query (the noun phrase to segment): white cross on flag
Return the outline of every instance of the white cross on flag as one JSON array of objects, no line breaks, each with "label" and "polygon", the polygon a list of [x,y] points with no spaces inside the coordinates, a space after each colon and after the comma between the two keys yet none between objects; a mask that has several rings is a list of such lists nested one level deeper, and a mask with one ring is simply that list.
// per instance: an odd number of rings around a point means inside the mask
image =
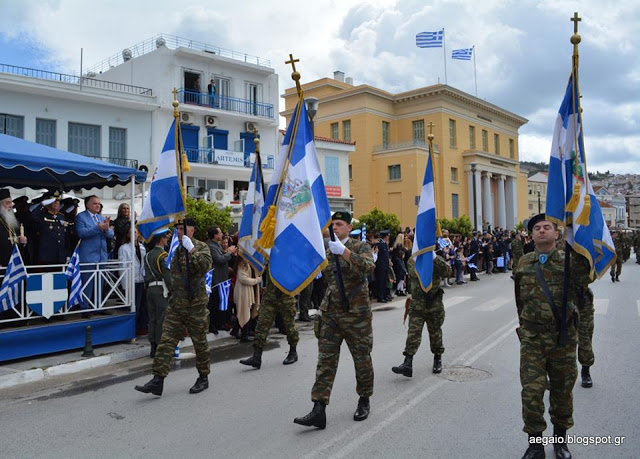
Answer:
[{"label": "white cross on flag", "polygon": [[27,289],[26,298],[29,308],[34,312],[48,319],[55,313],[59,311],[66,303],[68,298],[67,283],[67,279],[65,273],[43,273],[45,274],[29,275],[27,278]]}]

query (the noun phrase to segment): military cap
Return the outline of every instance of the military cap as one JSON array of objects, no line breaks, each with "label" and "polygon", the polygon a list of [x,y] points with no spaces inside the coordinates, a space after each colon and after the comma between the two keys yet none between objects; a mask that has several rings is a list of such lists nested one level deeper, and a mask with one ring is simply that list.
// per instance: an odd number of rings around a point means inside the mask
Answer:
[{"label": "military cap", "polygon": [[350,213],[346,211],[338,211],[333,214],[332,219],[333,220],[340,220],[344,221],[348,224],[351,224],[352,220],[352,217]]},{"label": "military cap", "polygon": [[5,188],[6,189],[0,189],[0,201],[2,201],[6,199],[11,198],[10,192],[9,190]]},{"label": "military cap", "polygon": [[361,235],[362,231],[360,229],[356,229],[350,232],[351,237],[352,236],[356,236]]},{"label": "military cap", "polygon": [[56,190],[52,191],[49,191],[45,193],[42,197],[42,205],[47,206],[51,204],[55,201],[60,199],[60,192]]},{"label": "military cap", "polygon": [[29,198],[26,196],[21,196],[13,200],[14,205],[20,204],[23,203],[25,204],[28,203]]},{"label": "military cap", "polygon": [[529,233],[532,233],[534,225],[541,221],[542,221],[546,220],[546,216],[545,213],[540,213],[530,218],[530,219],[527,225],[527,230],[528,228]]},{"label": "military cap", "polygon": [[382,230],[381,232],[380,230],[380,234],[379,232],[381,238],[383,238],[389,235],[390,233],[390,231],[388,230]]},{"label": "military cap", "polygon": [[186,224],[186,226],[194,227],[197,225],[196,224],[194,220],[190,218],[185,218],[187,219],[180,219],[175,222],[175,226],[181,226]]}]

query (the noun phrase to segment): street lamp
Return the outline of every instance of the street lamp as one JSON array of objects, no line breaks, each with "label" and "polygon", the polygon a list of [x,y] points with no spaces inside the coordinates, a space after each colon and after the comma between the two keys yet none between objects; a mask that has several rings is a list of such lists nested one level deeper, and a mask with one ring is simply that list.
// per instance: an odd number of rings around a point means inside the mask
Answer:
[{"label": "street lamp", "polygon": [[538,198],[538,214],[542,213],[541,212],[541,192],[538,188],[537,192]]},{"label": "street lamp", "polygon": [[475,177],[477,163],[471,163],[472,178],[473,194],[473,210],[474,226],[474,230],[478,231],[477,218],[477,212],[476,207],[477,203],[476,188],[476,175]]},{"label": "street lamp", "polygon": [[317,112],[319,103],[319,99],[313,96],[305,98],[305,103],[307,112],[309,116],[312,133],[315,139],[314,126],[314,119]]}]

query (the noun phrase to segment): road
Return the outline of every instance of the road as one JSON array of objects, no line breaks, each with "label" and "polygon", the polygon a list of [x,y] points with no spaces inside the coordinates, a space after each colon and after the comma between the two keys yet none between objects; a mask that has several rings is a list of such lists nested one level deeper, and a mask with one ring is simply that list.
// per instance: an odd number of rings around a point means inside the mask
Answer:
[{"label": "road", "polygon": [[[1,457],[92,458],[159,457],[322,458],[327,457],[372,458],[435,458],[522,457],[528,439],[522,430],[518,367],[519,355],[512,281],[506,273],[488,277],[483,275],[480,282],[445,289],[446,320],[444,326],[444,372],[437,377],[431,373],[432,358],[426,336],[414,361],[414,378],[392,374],[391,367],[401,362],[406,332],[402,322],[401,300],[386,305],[374,304],[374,345],[375,393],[371,401],[370,419],[357,423],[351,419],[357,403],[353,363],[345,344],[327,416],[327,430],[308,429],[291,423],[294,417],[306,414],[311,409],[310,392],[314,379],[318,345],[308,324],[302,325],[298,364],[282,366],[288,348],[284,336],[274,335],[274,343],[263,355],[263,367],[258,371],[238,364],[238,360],[252,353],[250,345],[239,345],[214,353],[209,389],[195,396],[187,393],[197,376],[195,368],[180,368],[166,378],[164,395],[159,398],[135,392],[132,388],[150,378],[138,372],[106,384],[61,393],[54,391],[2,401],[0,407]],[[568,432],[577,436],[625,436],[623,445],[569,446],[575,458],[637,458],[640,447],[640,405],[638,401],[640,333],[640,266],[629,260],[624,266],[620,283],[613,284],[607,275],[593,285],[596,301],[594,388],[582,389],[578,380],[574,393],[575,428]],[[552,456],[552,446],[547,446],[547,455]],[[552,435],[550,422],[545,435]]]}]

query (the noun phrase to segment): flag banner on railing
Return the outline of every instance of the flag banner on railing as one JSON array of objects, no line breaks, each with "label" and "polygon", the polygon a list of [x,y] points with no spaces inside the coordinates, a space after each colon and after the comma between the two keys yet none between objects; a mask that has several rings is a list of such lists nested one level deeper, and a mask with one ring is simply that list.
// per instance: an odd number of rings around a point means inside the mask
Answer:
[{"label": "flag banner on railing", "polygon": [[82,285],[80,265],[79,244],[78,244],[75,249],[67,267],[65,273],[67,278],[71,283],[71,287],[68,300],[68,309],[82,302]]},{"label": "flag banner on railing", "polygon": [[258,155],[256,155],[245,200],[243,214],[238,234],[238,240],[239,254],[248,262],[249,262],[260,276],[264,272],[265,260],[263,254],[258,251],[254,245],[258,237],[260,221],[264,205],[264,195],[262,169],[262,165]]},{"label": "flag banner on railing", "polygon": [[436,216],[433,175],[433,166],[431,160],[431,155],[429,155],[423,181],[419,204],[414,237],[414,244],[412,250],[412,257],[415,257],[415,268],[422,290],[427,292],[432,288],[433,263],[436,247]]},{"label": "flag banner on railing", "polygon": [[5,311],[17,307],[20,302],[20,297],[22,281],[28,277],[17,245],[14,245],[12,253],[8,263],[2,283],[0,287],[0,311]]}]

